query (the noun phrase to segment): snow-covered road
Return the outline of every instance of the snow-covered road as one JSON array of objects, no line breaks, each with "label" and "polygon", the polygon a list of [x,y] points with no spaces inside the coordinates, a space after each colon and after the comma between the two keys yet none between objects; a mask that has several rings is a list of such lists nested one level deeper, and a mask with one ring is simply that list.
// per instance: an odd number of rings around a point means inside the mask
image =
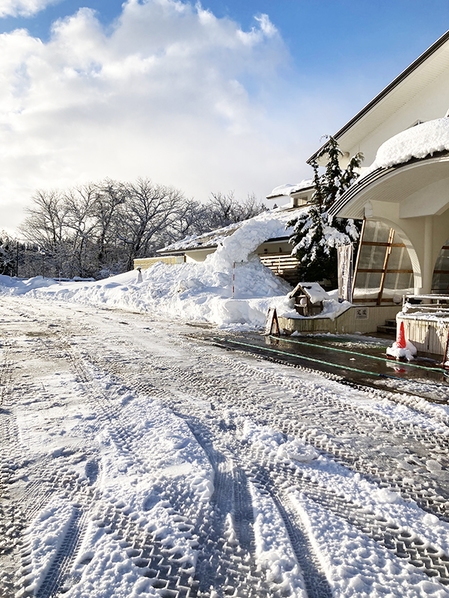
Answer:
[{"label": "snow-covered road", "polygon": [[1,403],[0,596],[113,598],[208,596],[273,597],[382,596],[449,596],[449,416],[447,407],[375,390],[361,392],[320,376],[222,349],[195,339],[196,328],[133,313],[4,296],[0,315]]}]

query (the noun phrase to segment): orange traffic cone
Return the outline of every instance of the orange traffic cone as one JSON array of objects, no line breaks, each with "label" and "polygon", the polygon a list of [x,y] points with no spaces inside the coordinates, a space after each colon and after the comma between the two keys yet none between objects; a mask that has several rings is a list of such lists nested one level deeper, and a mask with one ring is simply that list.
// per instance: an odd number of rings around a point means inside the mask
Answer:
[{"label": "orange traffic cone", "polygon": [[406,343],[404,327],[404,323],[405,322],[401,321],[397,337],[396,344],[397,348],[404,349],[406,348]]}]

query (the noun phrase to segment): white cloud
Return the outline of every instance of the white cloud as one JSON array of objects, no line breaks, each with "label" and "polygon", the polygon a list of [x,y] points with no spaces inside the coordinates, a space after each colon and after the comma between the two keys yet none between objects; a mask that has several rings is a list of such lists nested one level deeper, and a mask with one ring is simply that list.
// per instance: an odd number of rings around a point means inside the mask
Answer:
[{"label": "white cloud", "polygon": [[48,6],[59,2],[62,0],[0,0],[0,18],[11,16],[15,17],[20,16],[30,16],[35,14],[46,8]]},{"label": "white cloud", "polygon": [[279,74],[289,59],[279,34],[266,15],[258,16],[254,27],[247,33],[230,19],[219,19],[198,5],[172,0],[128,0],[112,31],[106,32],[91,9],[82,9],[69,18],[55,22],[49,42],[42,42],[21,29],[0,37],[0,226],[17,226],[24,216],[21,210],[36,188],[66,188],[75,184],[108,177],[125,180],[148,176],[158,183],[174,185],[200,200],[206,199],[211,191],[234,191],[244,196],[254,190],[261,198],[279,183],[300,181],[305,155],[299,129],[300,113],[292,110],[287,83]]}]

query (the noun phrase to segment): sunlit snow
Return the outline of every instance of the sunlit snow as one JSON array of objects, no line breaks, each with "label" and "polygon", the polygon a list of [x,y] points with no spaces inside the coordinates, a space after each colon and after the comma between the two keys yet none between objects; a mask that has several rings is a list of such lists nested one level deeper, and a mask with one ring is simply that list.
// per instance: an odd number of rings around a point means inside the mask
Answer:
[{"label": "sunlit snow", "polygon": [[[39,361],[38,350],[46,349],[46,334],[28,336],[23,332],[16,338],[18,367],[14,371],[23,386],[34,385],[29,393],[14,389],[14,409],[19,450],[10,456],[11,482],[26,487],[30,466],[23,456],[38,463],[62,463],[57,472],[62,481],[76,481],[77,500],[61,490],[50,502],[38,504],[21,542],[23,565],[17,575],[18,583],[36,596],[47,577],[67,530],[83,527],[65,596],[69,598],[94,598],[159,596],[147,558],[113,528],[112,521],[123,521],[129,536],[144,534],[164,549],[186,577],[195,575],[198,557],[198,532],[192,533],[192,525],[164,496],[165,488],[182,489],[179,500],[188,500],[201,528],[202,512],[210,514],[217,487],[216,474],[234,470],[231,458],[213,467],[206,449],[184,417],[171,408],[165,398],[178,396],[187,413],[195,411],[198,420],[223,423],[222,442],[238,442],[263,462],[294,473],[311,488],[362,513],[368,513],[371,522],[381,521],[443,553],[449,553],[449,523],[421,509],[417,503],[338,462],[332,455],[347,443],[350,448],[352,437],[327,436],[320,428],[320,406],[335,402],[335,409],[362,410],[367,416],[429,432],[443,438],[447,437],[446,408],[416,401],[419,411],[310,373],[300,373],[281,365],[246,361],[240,356],[224,357],[216,347],[200,348],[177,331],[183,322],[204,321],[224,327],[261,327],[269,306],[276,306],[282,314],[291,310],[290,287],[262,265],[253,251],[265,240],[285,233],[288,211],[278,216],[268,213],[241,225],[204,263],[174,265],[157,264],[141,274],[135,271],[97,282],[60,282],[39,277],[27,281],[0,276],[0,292],[10,315],[3,318],[12,327],[23,321],[42,321],[48,331],[58,317],[57,361]],[[253,513],[254,559],[266,583],[281,596],[306,598],[305,581],[282,509],[274,498],[281,493],[292,515],[300,521],[324,579],[335,597],[449,597],[449,589],[374,540],[368,533],[288,483],[268,494],[251,479],[247,485]],[[183,388],[193,367],[199,380],[215,374],[220,382],[242,375],[250,398],[241,411],[226,410],[211,390],[194,393]],[[288,401],[296,409],[305,400],[308,409],[317,408],[316,420],[301,440],[264,422],[274,401]],[[136,361],[152,383],[141,387],[139,377],[124,384],[115,376],[92,364],[92,354],[101,357],[105,350],[113,372],[116,364],[113,349],[129,367]],[[399,479],[413,488],[413,467],[406,452],[394,447]],[[238,541],[232,513],[227,513],[223,528],[223,551],[231,553]],[[441,458],[427,457],[425,470],[446,480]],[[77,322],[73,338],[65,338],[63,321]],[[342,307],[330,297],[325,308],[329,317]],[[384,440],[375,445],[380,457],[388,454],[389,447]],[[369,445],[378,433],[372,428],[361,439]],[[116,308],[106,317],[91,307]],[[231,383],[228,396],[239,396],[240,388]],[[153,316],[162,315],[172,324],[157,323]],[[0,345],[0,354],[6,355],[6,345]]]}]

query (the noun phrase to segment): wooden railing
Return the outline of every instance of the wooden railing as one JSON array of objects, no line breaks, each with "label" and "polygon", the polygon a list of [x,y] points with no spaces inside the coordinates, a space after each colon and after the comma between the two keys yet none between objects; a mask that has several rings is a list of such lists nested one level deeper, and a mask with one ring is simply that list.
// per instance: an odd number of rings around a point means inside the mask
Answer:
[{"label": "wooden railing", "polygon": [[403,307],[403,311],[407,313],[443,313],[446,317],[449,316],[449,295],[406,295],[404,298]]},{"label": "wooden railing", "polygon": [[273,271],[277,275],[281,277],[294,286],[299,282],[298,277],[298,267],[299,263],[297,259],[287,254],[283,255],[277,254],[263,254],[258,256],[262,263]]}]

